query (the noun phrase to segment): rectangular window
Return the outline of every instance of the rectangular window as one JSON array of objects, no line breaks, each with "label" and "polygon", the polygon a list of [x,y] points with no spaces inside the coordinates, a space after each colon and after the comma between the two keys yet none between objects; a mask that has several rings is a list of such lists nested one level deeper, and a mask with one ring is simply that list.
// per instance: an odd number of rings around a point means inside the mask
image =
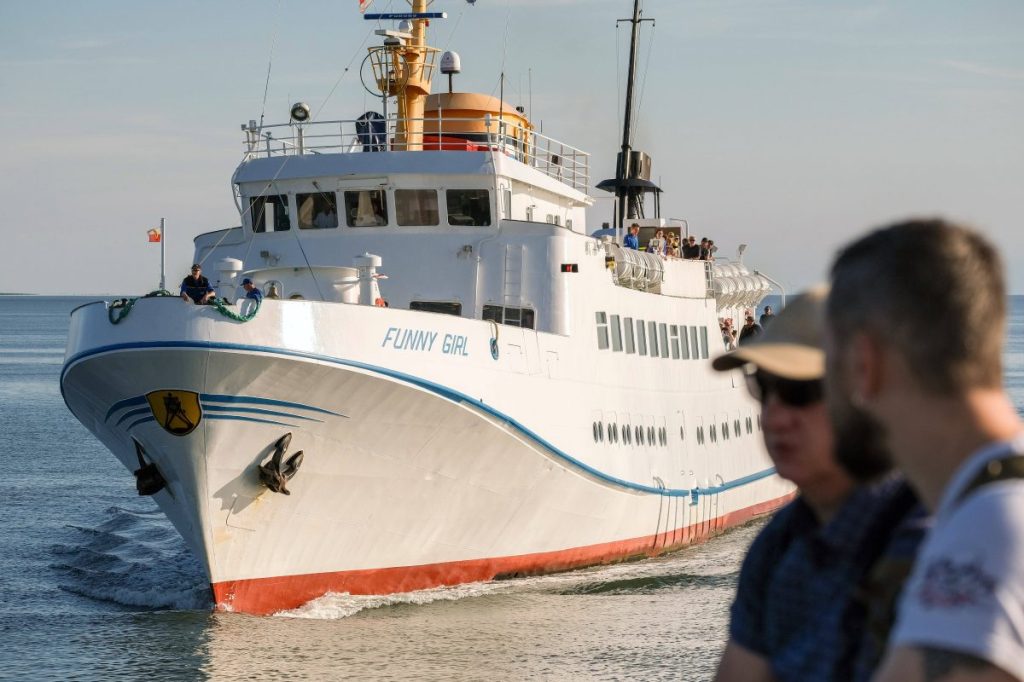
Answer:
[{"label": "rectangular window", "polygon": [[661,323],[658,325],[661,356],[663,358],[669,358],[669,353],[667,326],[665,323]]},{"label": "rectangular window", "polygon": [[628,354],[632,354],[636,352],[634,340],[634,334],[633,319],[629,317],[623,318],[623,325],[625,348],[625,352]]},{"label": "rectangular window", "polygon": [[682,325],[680,327],[680,342],[681,358],[685,360],[691,358],[690,350],[690,346],[687,327]]},{"label": "rectangular window", "polygon": [[489,320],[506,325],[534,329],[535,327],[535,314],[534,310],[529,308],[505,307],[494,305],[485,305],[483,308],[482,320]]},{"label": "rectangular window", "polygon": [[702,358],[706,359],[709,357],[708,334],[708,328],[705,326],[701,328],[701,354]]},{"label": "rectangular window", "polygon": [[250,200],[250,217],[252,222],[253,232],[258,233],[282,231],[290,230],[289,204],[287,195],[269,195],[265,196],[255,197]]},{"label": "rectangular window", "polygon": [[511,190],[507,189],[502,190],[503,202],[504,217],[508,219],[512,219],[512,197]]},{"label": "rectangular window", "polygon": [[653,357],[657,357],[659,353],[657,327],[657,322],[652,321],[648,323],[648,341],[650,349],[650,355]]},{"label": "rectangular window", "polygon": [[357,190],[344,192],[346,223],[348,227],[372,227],[388,225],[388,218],[386,196],[384,190]]},{"label": "rectangular window", "polygon": [[334,193],[319,192],[308,194],[296,194],[298,225],[300,229],[319,229],[336,228],[338,224],[336,197]]},{"label": "rectangular window", "polygon": [[461,316],[462,306],[460,302],[434,301],[411,301],[409,310],[431,312]]},{"label": "rectangular window", "polygon": [[435,226],[439,224],[439,218],[437,194],[435,190],[421,190],[399,189],[394,192],[397,220],[398,226]]},{"label": "rectangular window", "polygon": [[697,326],[690,326],[690,339],[691,359],[700,359],[699,340]]},{"label": "rectangular window", "polygon": [[623,349],[621,334],[621,330],[620,315],[611,315],[611,330],[610,328],[612,349],[615,352],[621,352]]},{"label": "rectangular window", "polygon": [[604,350],[609,348],[609,340],[607,318],[606,312],[597,312],[596,315],[597,328],[598,344],[599,349]]},{"label": "rectangular window", "polygon": [[679,329],[677,325],[669,325],[669,332],[671,347],[671,357],[674,359],[680,359],[680,348]]},{"label": "rectangular window", "polygon": [[637,320],[636,323],[637,350],[639,355],[647,355],[646,326],[644,320]]},{"label": "rectangular window", "polygon": [[446,197],[448,220],[450,226],[491,226],[491,216],[489,191],[485,189],[451,189],[446,191]]}]

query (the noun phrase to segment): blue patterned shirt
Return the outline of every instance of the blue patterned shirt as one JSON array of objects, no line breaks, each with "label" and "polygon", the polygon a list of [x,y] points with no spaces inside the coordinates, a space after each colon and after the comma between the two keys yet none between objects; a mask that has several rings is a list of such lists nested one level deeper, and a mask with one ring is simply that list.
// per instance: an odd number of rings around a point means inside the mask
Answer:
[{"label": "blue patterned shirt", "polygon": [[874,485],[857,488],[827,524],[821,526],[808,505],[800,497],[778,513],[754,541],[743,563],[736,598],[731,609],[730,638],[741,646],[767,659],[774,674],[781,680],[852,680],[855,663],[863,634],[863,610],[855,602],[855,594],[867,570],[879,554],[885,538],[879,539],[878,520],[886,526],[900,492],[906,488],[900,479],[889,479]]}]

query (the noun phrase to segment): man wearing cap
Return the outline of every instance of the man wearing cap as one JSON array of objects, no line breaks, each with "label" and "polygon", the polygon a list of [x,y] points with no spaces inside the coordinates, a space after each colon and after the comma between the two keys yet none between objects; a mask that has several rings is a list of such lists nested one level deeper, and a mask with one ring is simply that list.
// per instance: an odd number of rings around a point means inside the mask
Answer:
[{"label": "man wearing cap", "polygon": [[180,295],[183,300],[197,304],[203,304],[207,303],[215,297],[215,290],[211,287],[207,278],[201,274],[201,266],[197,263],[192,266],[190,275],[185,277],[182,281],[180,289]]},{"label": "man wearing cap", "polygon": [[253,281],[249,278],[244,278],[242,282],[243,287],[246,291],[245,298],[254,300],[258,302],[261,302],[263,298],[263,293],[258,287],[254,286]]},{"label": "man wearing cap", "polygon": [[751,394],[761,402],[761,422],[766,448],[779,476],[796,484],[798,496],[769,522],[754,541],[744,561],[731,614],[729,637],[716,680],[866,680],[874,665],[861,663],[861,658],[877,659],[881,652],[869,645],[864,635],[869,607],[855,598],[877,559],[884,553],[890,531],[916,502],[903,481],[889,474],[872,484],[858,485],[835,459],[833,431],[823,399],[824,353],[822,349],[822,322],[826,289],[813,289],[787,306],[766,331],[737,350],[714,359],[713,366],[716,371],[743,370]]}]

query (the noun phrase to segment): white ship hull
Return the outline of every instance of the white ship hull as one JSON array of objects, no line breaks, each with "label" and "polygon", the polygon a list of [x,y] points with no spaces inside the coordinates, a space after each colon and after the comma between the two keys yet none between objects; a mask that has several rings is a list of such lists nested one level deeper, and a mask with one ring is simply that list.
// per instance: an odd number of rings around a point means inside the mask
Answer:
[{"label": "white ship hull", "polygon": [[[703,539],[774,508],[791,496],[792,487],[775,476],[754,423],[758,409],[730,377],[712,375],[705,362],[676,363],[651,384],[624,389],[599,353],[571,358],[571,338],[503,326],[497,336],[497,360],[490,350],[498,325],[454,316],[335,303],[267,301],[253,321],[239,325],[207,307],[190,306],[177,299],[141,299],[123,323],[111,325],[104,303],[75,310],[61,386],[70,409],[131,471],[140,468],[132,438],[140,442],[168,485],[154,497],[204,565],[219,608],[261,614],[295,607],[326,592],[381,594],[517,575],[549,572],[663,552]],[[203,417],[187,436],[173,435],[158,422],[145,394],[166,389],[197,393]],[[258,481],[257,470],[284,433],[293,433],[289,452],[304,451],[305,458],[286,495],[272,493]],[[736,433],[698,444],[694,414],[722,415]],[[603,436],[604,424],[657,435],[643,444]]]}]

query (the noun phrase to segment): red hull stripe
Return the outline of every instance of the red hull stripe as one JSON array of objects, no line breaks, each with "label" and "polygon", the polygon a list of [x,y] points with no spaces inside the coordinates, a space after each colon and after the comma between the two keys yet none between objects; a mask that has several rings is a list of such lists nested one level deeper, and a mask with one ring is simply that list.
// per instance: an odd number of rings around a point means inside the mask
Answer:
[{"label": "red hull stripe", "polygon": [[785,496],[726,514],[713,520],[649,536],[570,549],[505,557],[469,560],[414,566],[332,572],[228,581],[212,584],[216,609],[263,615],[296,608],[329,592],[359,595],[398,593],[493,579],[550,573],[658,554],[702,541],[724,530],[776,509],[794,497],[795,492]]}]

